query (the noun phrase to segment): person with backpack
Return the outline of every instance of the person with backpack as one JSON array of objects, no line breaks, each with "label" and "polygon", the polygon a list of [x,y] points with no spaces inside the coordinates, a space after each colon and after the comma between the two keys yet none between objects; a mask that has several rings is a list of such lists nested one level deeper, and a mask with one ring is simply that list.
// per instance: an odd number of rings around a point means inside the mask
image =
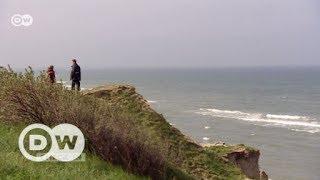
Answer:
[{"label": "person with backpack", "polygon": [[75,59],[72,60],[73,65],[71,67],[70,79],[72,82],[71,90],[75,90],[75,86],[77,86],[77,90],[80,91],[80,87],[81,75],[81,69],[79,65],[77,64],[77,60]]}]

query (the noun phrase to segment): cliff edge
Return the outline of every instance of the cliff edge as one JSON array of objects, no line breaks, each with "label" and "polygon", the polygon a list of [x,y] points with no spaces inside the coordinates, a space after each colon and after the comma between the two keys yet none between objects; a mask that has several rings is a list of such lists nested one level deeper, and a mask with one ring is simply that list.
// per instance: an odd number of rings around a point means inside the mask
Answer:
[{"label": "cliff edge", "polygon": [[243,145],[212,145],[203,147],[185,136],[176,128],[170,125],[161,114],[159,114],[151,108],[147,101],[141,95],[137,93],[134,87],[129,85],[105,85],[88,90],[83,92],[84,95],[101,99],[107,102],[113,107],[117,107],[120,113],[125,113],[130,119],[144,128],[150,130],[150,135],[154,138],[158,138],[159,146],[166,149],[165,156],[166,160],[186,173],[189,174],[197,179],[244,179],[248,178],[253,179],[267,179],[267,175],[263,172],[260,172],[259,165],[258,163],[260,154],[259,150]]},{"label": "cliff edge", "polygon": [[230,145],[203,147],[185,136],[179,130],[168,123],[163,116],[152,109],[141,95],[137,93],[134,87],[127,85],[110,85],[98,87],[84,92],[70,91],[61,84],[51,84],[44,73],[36,76],[31,68],[24,73],[16,73],[9,69],[0,69],[0,115],[0,120],[9,124],[20,124],[27,125],[33,123],[40,123],[52,127],[62,123],[68,123],[77,126],[82,132],[86,139],[86,150],[93,154],[97,155],[102,159],[114,165],[120,166],[128,172],[153,179],[228,179],[260,179],[258,160],[260,154],[258,150],[242,145],[230,146]]}]

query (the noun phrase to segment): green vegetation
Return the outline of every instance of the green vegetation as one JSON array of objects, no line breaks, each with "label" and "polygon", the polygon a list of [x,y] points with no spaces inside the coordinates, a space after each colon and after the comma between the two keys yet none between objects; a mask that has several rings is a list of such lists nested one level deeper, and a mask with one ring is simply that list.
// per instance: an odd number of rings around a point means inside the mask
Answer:
[{"label": "green vegetation", "polygon": [[[190,174],[196,177],[201,177],[209,179],[242,179],[245,177],[237,167],[223,159],[221,154],[206,149],[193,142],[187,138],[177,129],[169,124],[162,115],[151,109],[142,96],[136,93],[134,87],[126,85],[108,85],[110,86],[99,87],[84,93],[86,95],[104,99],[111,106],[116,108],[118,113],[128,117],[142,128],[147,129],[150,137],[155,141],[159,142],[157,146],[163,149],[166,149],[165,153],[165,158],[176,167],[180,167],[181,170]],[[211,149],[215,149],[217,147],[211,147]]]},{"label": "green vegetation", "polygon": [[148,179],[137,176],[129,174],[123,170],[119,167],[114,166],[102,160],[97,156],[94,155],[89,152],[86,152],[86,160],[83,162],[74,162],[70,163],[54,162],[46,162],[38,163],[30,161],[24,158],[19,151],[17,142],[19,134],[26,125],[20,124],[15,124],[14,126],[11,124],[0,122],[0,179],[111,179],[109,180],[118,179],[128,179],[132,180],[139,179]]},{"label": "green vegetation", "polygon": [[167,179],[176,178],[185,179],[189,176],[165,160],[166,148],[163,146],[159,146],[159,142],[150,135],[148,129],[142,127],[128,116],[118,111],[119,108],[112,106],[104,100],[89,96],[85,96],[78,92],[74,91],[69,91],[59,84],[51,84],[43,73],[38,76],[35,75],[31,68],[24,73],[16,73],[9,69],[0,69],[0,119],[7,122],[14,123],[23,123],[27,124],[34,123],[40,123],[45,124],[51,127],[63,123],[69,123],[74,125],[81,129],[87,140],[87,149],[98,155],[104,160],[121,167],[129,172],[143,176],[147,176],[156,179]]},{"label": "green vegetation", "polygon": [[222,157],[228,154],[233,152],[243,150],[241,151],[245,150],[249,152],[250,151],[257,151],[257,150],[251,147],[246,146],[243,144],[240,144],[231,146],[219,145],[210,147],[206,147],[205,149],[208,153],[209,152],[216,154],[221,157]]},{"label": "green vegetation", "polygon": [[[44,75],[36,76],[32,70],[27,70],[25,74],[17,74],[10,70],[2,69],[0,73],[0,114],[0,120],[16,124],[37,122],[52,126],[62,123],[68,123],[73,124],[80,128],[88,141],[87,146],[88,154],[96,154],[102,159],[114,165],[119,165],[128,172],[154,179],[244,179],[245,175],[234,165],[224,159],[219,152],[206,149],[186,138],[180,131],[169,124],[162,115],[152,110],[141,95],[137,94],[132,86],[118,85],[100,87],[87,92],[81,93],[66,90],[62,85],[49,83]],[[46,165],[42,167],[56,166],[52,170],[55,177],[58,170],[71,168],[70,176],[74,178],[78,175],[83,177],[92,173],[97,175],[111,172],[110,168],[115,171],[115,178],[125,179],[123,172],[98,159],[94,156],[89,156],[86,163],[82,164],[75,163],[67,164],[59,163]],[[19,158],[17,153],[14,160],[4,161],[4,164],[13,164],[11,169],[17,169],[26,162]],[[36,169],[41,165],[31,165],[30,173],[35,174],[31,169]],[[77,169],[83,168],[84,172],[78,173]],[[28,168],[20,172],[29,172]],[[8,130],[4,134],[11,134]],[[26,177],[30,174],[25,173]]]}]

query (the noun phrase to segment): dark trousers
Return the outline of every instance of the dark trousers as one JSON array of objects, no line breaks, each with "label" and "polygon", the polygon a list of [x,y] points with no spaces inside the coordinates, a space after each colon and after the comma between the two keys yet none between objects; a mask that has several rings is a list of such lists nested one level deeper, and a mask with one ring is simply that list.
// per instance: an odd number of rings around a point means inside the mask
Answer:
[{"label": "dark trousers", "polygon": [[77,86],[77,90],[80,91],[80,81],[76,81],[74,80],[73,79],[72,84],[71,90],[75,90],[75,86]]}]

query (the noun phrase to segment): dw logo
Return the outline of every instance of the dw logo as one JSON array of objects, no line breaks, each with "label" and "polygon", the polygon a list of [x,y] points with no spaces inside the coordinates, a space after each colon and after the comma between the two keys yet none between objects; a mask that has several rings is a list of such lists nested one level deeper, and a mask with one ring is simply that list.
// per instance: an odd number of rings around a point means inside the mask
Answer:
[{"label": "dw logo", "polygon": [[27,14],[24,15],[16,14],[11,17],[11,22],[13,26],[31,26],[33,22],[33,17],[31,15]]},{"label": "dw logo", "polygon": [[67,162],[72,161],[78,158],[82,153],[84,149],[85,145],[85,140],[82,132],[76,126],[69,124],[61,124],[56,126],[52,129],[45,125],[41,124],[33,124],[26,127],[21,133],[19,137],[19,148],[22,154],[28,159],[32,161],[39,162],[45,161],[52,157],[59,161]]}]

